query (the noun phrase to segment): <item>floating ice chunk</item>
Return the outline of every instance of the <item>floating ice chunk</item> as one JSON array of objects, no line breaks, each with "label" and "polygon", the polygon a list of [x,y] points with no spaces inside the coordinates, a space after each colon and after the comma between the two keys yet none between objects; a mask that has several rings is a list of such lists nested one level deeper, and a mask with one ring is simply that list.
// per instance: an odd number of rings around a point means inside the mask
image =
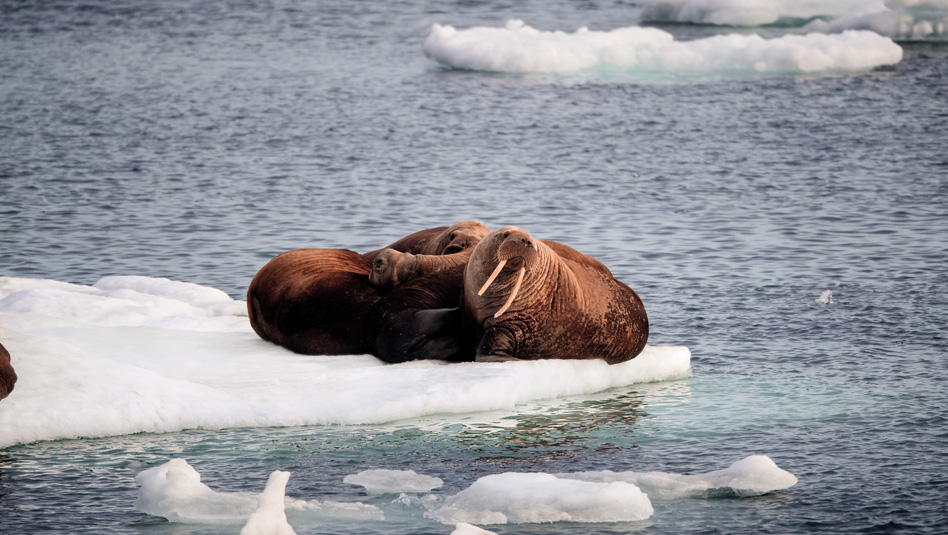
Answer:
[{"label": "floating ice chunk", "polygon": [[791,487],[797,483],[797,478],[790,473],[778,467],[769,457],[762,455],[753,455],[736,462],[728,468],[703,474],[686,475],[658,472],[615,472],[607,471],[558,474],[557,477],[593,482],[606,483],[620,481],[636,485],[653,500],[704,497],[743,497],[756,496]]},{"label": "floating ice chunk", "polygon": [[816,300],[817,303],[828,305],[833,305],[838,303],[837,299],[833,297],[831,290],[824,290],[821,294]]},{"label": "floating ice chunk", "polygon": [[202,482],[200,474],[183,459],[173,459],[163,465],[140,472],[134,480],[141,486],[133,506],[138,510],[149,515],[164,517],[171,522],[186,523],[239,525],[246,522],[259,508],[264,510],[260,520],[274,517],[276,495],[278,488],[286,510],[303,517],[317,516],[339,518],[382,519],[383,515],[379,509],[368,504],[321,502],[314,500],[300,500],[282,497],[286,482],[279,485],[281,475],[277,477],[271,489],[269,480],[267,488],[272,493],[262,500],[259,494],[243,492],[226,493],[214,491]]},{"label": "floating ice chunk", "polygon": [[256,511],[251,515],[246,524],[240,531],[240,535],[296,535],[295,531],[287,520],[285,512],[285,489],[290,473],[282,471],[274,471],[270,475],[263,493],[259,499],[259,505]]},{"label": "floating ice chunk", "polygon": [[564,479],[545,473],[505,473],[482,477],[468,488],[447,499],[443,506],[429,513],[430,517],[447,524],[467,523],[476,524],[530,523],[563,521],[586,522],[614,522],[642,520],[652,515],[654,511],[647,496],[635,485],[624,482],[601,483]]},{"label": "floating ice chunk", "polygon": [[439,478],[418,474],[412,470],[404,471],[398,470],[374,469],[360,472],[353,475],[347,475],[344,479],[345,483],[363,486],[370,495],[382,494],[419,493],[429,493],[432,489],[442,487],[443,481]]},{"label": "floating ice chunk", "polygon": [[163,517],[172,522],[191,523],[233,524],[245,521],[255,510],[258,504],[258,495],[244,492],[228,493],[215,492],[202,482],[200,474],[183,459],[173,459],[163,465],[143,471],[136,476],[135,480],[140,486],[138,496],[134,503],[135,509],[150,515]]},{"label": "floating ice chunk", "polygon": [[0,447],[51,439],[106,436],[139,432],[171,432],[183,429],[331,424],[376,424],[436,414],[453,414],[514,409],[519,403],[593,393],[637,383],[677,380],[691,376],[690,353],[686,347],[648,346],[635,359],[612,366],[600,360],[566,360],[450,364],[440,361],[419,361],[390,366],[369,355],[302,356],[261,340],[251,329],[247,317],[213,310],[216,305],[237,303],[209,288],[159,279],[128,277],[102,279],[100,288],[49,281],[0,277],[0,338],[13,356],[18,378],[16,390],[0,404]]},{"label": "floating ice chunk", "polygon": [[861,13],[879,6],[879,0],[679,0],[639,0],[639,4],[645,8],[641,17],[644,22],[672,22],[740,26],[757,26],[771,24],[788,19],[809,19],[820,16],[833,17],[855,13]]},{"label": "floating ice chunk", "polygon": [[549,72],[570,72],[599,68],[635,73],[662,73],[674,75],[760,73],[803,73],[864,70],[900,62],[903,50],[890,39],[871,32],[854,31],[831,35],[815,33],[806,35],[787,35],[767,40],[757,35],[722,35],[691,41],[675,41],[672,35],[656,28],[628,27],[605,32],[580,29],[573,33],[539,31],[518,21],[510,21],[504,28],[476,27],[462,30],[434,24],[422,48],[429,57],[444,65],[462,69],[514,73]]},{"label": "floating ice chunk", "polygon": [[467,523],[457,523],[454,531],[452,531],[451,535],[496,535],[496,532],[489,531]]},{"label": "floating ice chunk", "polygon": [[804,28],[808,31],[816,31],[829,33],[853,30],[867,30],[899,40],[948,40],[948,8],[944,8],[927,11],[915,9],[884,10],[867,14],[843,16],[830,21],[814,20]]}]

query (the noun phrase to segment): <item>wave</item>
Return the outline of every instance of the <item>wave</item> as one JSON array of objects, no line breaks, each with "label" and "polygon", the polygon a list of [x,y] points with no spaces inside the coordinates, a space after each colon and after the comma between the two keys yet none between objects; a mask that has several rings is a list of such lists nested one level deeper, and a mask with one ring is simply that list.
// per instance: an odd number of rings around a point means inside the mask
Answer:
[{"label": "wave", "polygon": [[635,359],[613,367],[600,360],[448,364],[441,361],[419,361],[391,366],[369,355],[333,356],[302,356],[260,339],[250,328],[244,301],[234,300],[220,290],[194,284],[150,277],[107,277],[90,286],[39,279],[0,278],[0,340],[9,351],[19,379],[14,392],[0,403],[0,447],[53,439],[108,436],[144,432],[171,432],[185,429],[314,425],[319,424],[377,424],[429,415],[513,409],[520,402],[593,393],[634,383],[673,380],[691,376],[690,353],[685,347],[649,347]]},{"label": "wave", "polygon": [[583,27],[572,34],[559,31],[541,31],[525,25],[522,21],[512,20],[503,27],[477,27],[462,29],[434,24],[424,44],[424,52],[439,63],[452,68],[507,73],[562,73],[596,69],[638,74],[656,73],[681,76],[710,75],[803,73],[861,71],[900,62],[903,50],[889,38],[865,31],[850,31],[832,35],[817,33],[765,39],[757,35],[722,35],[691,41],[678,41],[669,33],[657,28],[629,27],[606,31],[591,31]]},{"label": "wave", "polygon": [[948,0],[836,0],[832,1],[798,0],[642,0],[639,4],[643,6],[641,21],[651,23],[686,23],[711,25],[752,27],[773,25],[802,27],[807,31],[833,33],[848,30],[870,30],[897,40],[948,40]]}]

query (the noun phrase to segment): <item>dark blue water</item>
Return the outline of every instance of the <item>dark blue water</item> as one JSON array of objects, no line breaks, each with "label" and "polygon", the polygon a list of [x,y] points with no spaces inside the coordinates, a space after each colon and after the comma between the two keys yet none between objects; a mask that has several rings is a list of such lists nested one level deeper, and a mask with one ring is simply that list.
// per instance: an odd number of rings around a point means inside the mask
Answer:
[{"label": "dark blue water", "polygon": [[[506,426],[447,420],[375,427],[200,431],[24,445],[0,451],[0,533],[219,533],[221,528],[171,524],[133,510],[136,472],[181,455],[217,490],[261,490],[269,469],[291,470],[289,496],[368,501],[342,477],[369,468],[409,469],[446,479],[445,496],[485,475],[504,471],[653,470],[694,473],[717,470],[753,452],[768,455],[801,481],[787,491],[745,500],[695,500],[658,504],[646,523],[491,526],[499,533],[810,533],[940,533],[948,522],[948,339],[948,47],[905,42],[902,62],[868,73],[644,83],[580,74],[515,76],[445,70],[423,56],[420,47],[432,23],[501,25],[512,17],[546,29],[611,28],[635,24],[635,8],[621,3],[448,3],[162,2],[5,2],[0,5],[0,276],[45,278],[88,284],[114,274],[158,276],[213,286],[241,298],[255,271],[276,253],[295,247],[376,248],[421,228],[477,218],[492,227],[513,224],[595,255],[642,296],[652,322],[650,343],[689,346],[695,378],[667,385],[648,385],[507,416]],[[452,527],[387,506],[388,522],[296,527],[300,533],[449,533]],[[666,27],[681,40],[730,30],[721,27]],[[832,290],[836,304],[814,302],[824,290]]]}]

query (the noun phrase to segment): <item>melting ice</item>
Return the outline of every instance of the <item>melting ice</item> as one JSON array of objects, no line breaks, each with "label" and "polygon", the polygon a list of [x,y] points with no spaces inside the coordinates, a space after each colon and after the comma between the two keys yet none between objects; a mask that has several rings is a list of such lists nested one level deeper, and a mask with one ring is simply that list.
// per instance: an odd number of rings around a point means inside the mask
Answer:
[{"label": "melting ice", "polygon": [[[779,467],[767,456],[752,455],[724,469],[703,474],[689,475],[658,472],[587,472],[560,474],[508,472],[481,477],[465,490],[446,498],[426,514],[438,522],[457,526],[454,533],[465,534],[489,533],[475,526],[513,523],[578,522],[629,522],[647,519],[655,513],[652,501],[756,496],[791,487],[797,483],[796,477]],[[212,524],[237,524],[247,521],[243,533],[293,533],[288,520],[337,517],[384,521],[384,513],[375,506],[358,503],[337,503],[301,500],[285,497],[284,492],[289,473],[278,471],[272,473],[263,494],[216,492],[200,482],[200,474],[183,459],[174,459],[162,465],[143,471],[135,478],[140,487],[135,507],[145,513],[163,517],[173,522]],[[429,477],[409,471],[364,471],[344,478],[370,481],[385,480],[387,492],[416,492],[419,481]],[[395,500],[392,505],[410,507],[419,502]]]},{"label": "melting ice", "polygon": [[573,33],[558,31],[540,31],[515,20],[502,27],[477,27],[462,29],[434,24],[422,48],[427,55],[442,64],[461,69],[511,73],[559,73],[598,69],[608,69],[629,73],[650,73],[691,76],[751,73],[806,73],[868,70],[878,66],[898,63],[902,57],[902,49],[890,39],[868,31],[849,31],[839,34],[786,35],[767,40],[757,35],[720,35],[692,41],[678,41],[669,33],[656,28],[629,27],[606,31],[592,31],[582,27]]},{"label": "melting ice", "polygon": [[644,22],[672,22],[740,26],[757,26],[775,24],[792,25],[800,21],[811,21],[804,29],[808,31],[837,32],[853,29],[868,30],[896,39],[921,40],[948,40],[948,0],[835,0],[831,1],[805,0],[639,0],[639,4],[645,6],[641,17]]},{"label": "melting ice", "polygon": [[363,486],[368,494],[407,493],[426,493],[443,485],[443,481],[439,478],[418,474],[411,470],[407,471],[382,469],[365,470],[357,474],[346,476],[343,481],[350,484]]},{"label": "melting ice", "polygon": [[215,491],[202,482],[200,474],[183,459],[173,459],[167,463],[141,472],[134,478],[140,487],[133,507],[144,513],[165,518],[171,522],[181,523],[235,525],[246,524],[255,513],[257,518],[250,527],[272,525],[281,526],[286,514],[296,519],[327,518],[340,518],[370,520],[381,520],[385,515],[375,506],[357,503],[321,502],[317,500],[304,500],[285,497],[284,492],[289,473],[278,471],[276,477],[272,474],[263,495],[246,492],[221,492]]},{"label": "melting ice", "polygon": [[628,363],[611,366],[599,360],[448,364],[437,360],[388,365],[370,355],[310,356],[295,354],[258,338],[250,328],[244,302],[235,300],[218,290],[193,284],[148,277],[107,277],[90,286],[36,279],[0,278],[0,338],[11,354],[19,380],[11,396],[0,402],[0,447],[43,440],[207,428],[287,426],[326,424],[375,424],[429,415],[513,409],[520,402],[593,393],[635,383],[682,379],[691,375],[690,354],[685,347],[651,346]]}]

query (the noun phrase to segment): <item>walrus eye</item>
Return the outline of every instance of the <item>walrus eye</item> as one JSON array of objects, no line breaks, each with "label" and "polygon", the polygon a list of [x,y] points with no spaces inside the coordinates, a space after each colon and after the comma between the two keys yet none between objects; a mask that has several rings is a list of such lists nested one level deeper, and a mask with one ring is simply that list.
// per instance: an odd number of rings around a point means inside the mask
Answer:
[{"label": "walrus eye", "polygon": [[452,241],[456,238],[456,233],[451,233],[449,237],[449,240]]}]

